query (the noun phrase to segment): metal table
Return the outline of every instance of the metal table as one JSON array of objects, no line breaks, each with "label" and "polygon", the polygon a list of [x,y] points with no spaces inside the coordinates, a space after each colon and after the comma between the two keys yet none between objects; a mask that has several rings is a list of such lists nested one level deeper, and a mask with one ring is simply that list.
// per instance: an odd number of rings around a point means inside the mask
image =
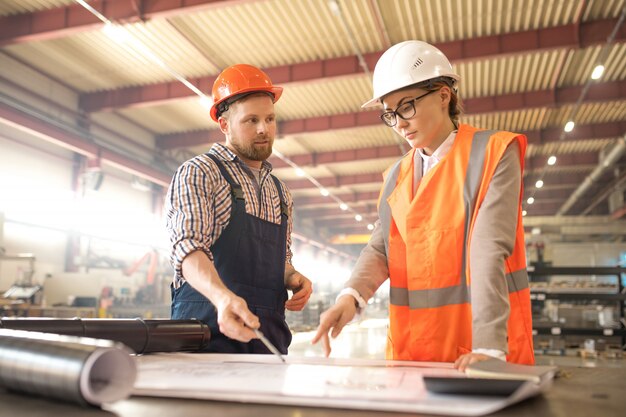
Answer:
[{"label": "metal table", "polygon": [[[102,409],[81,407],[76,405],[25,396],[0,390],[0,417],[10,416],[47,417],[54,416],[75,417],[170,417],[174,416],[197,417],[217,416],[240,417],[327,417],[331,416],[344,417],[401,417],[415,414],[370,412],[321,408],[236,403],[182,399],[167,399],[143,397],[133,397],[126,400],[107,405]],[[490,415],[493,416],[520,417],[586,417],[593,415],[606,417],[623,416],[626,409],[626,368],[604,368],[560,367],[561,372],[550,391],[542,396],[530,399]]]}]

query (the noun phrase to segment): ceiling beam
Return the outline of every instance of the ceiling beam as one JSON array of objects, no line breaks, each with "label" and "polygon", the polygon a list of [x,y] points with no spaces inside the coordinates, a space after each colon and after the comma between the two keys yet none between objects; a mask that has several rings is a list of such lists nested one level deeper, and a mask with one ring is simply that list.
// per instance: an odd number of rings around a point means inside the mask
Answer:
[{"label": "ceiling beam", "polygon": [[[379,196],[379,191],[374,191],[370,192],[341,193],[333,194],[337,197],[340,198],[343,202],[348,203],[368,201],[373,200],[377,200]],[[306,196],[298,197],[294,196],[294,203],[296,207],[302,207],[314,205],[335,204],[335,203],[327,197],[321,196]]]},{"label": "ceiling beam", "polygon": [[[335,209],[336,202],[331,200],[327,197],[319,196],[321,197],[306,197],[294,198],[294,204],[297,209],[299,217],[320,217],[340,214],[342,212]],[[573,184],[567,189],[552,190],[536,189],[527,186],[524,190],[524,200],[532,194],[537,200],[544,201],[543,196],[552,199],[557,199],[564,202],[571,194],[571,190],[576,188],[580,184]],[[346,203],[372,204],[376,205],[378,201],[379,191],[367,193],[361,193],[363,197],[356,200],[351,199],[351,194],[333,194]],[[319,210],[330,210],[328,211],[316,212],[311,215],[310,209]],[[359,209],[352,206],[357,212]],[[314,207],[323,207],[323,209],[319,208]]]},{"label": "ceiling beam", "polygon": [[[383,146],[348,150],[288,155],[289,159],[300,167],[319,166],[337,163],[359,161],[375,159],[400,157],[401,153],[397,145]],[[601,139],[622,136],[626,130],[626,122],[610,122],[577,126],[574,130],[566,135],[564,140]],[[528,138],[529,143],[540,144],[558,141],[563,128],[549,128],[540,130],[524,132]],[[526,169],[546,166],[548,155],[534,157],[526,162]],[[274,169],[289,168],[288,164],[273,155],[270,160]],[[563,160],[568,162],[568,158],[574,158],[570,155],[562,155],[558,158],[566,158]],[[597,163],[597,157],[593,160],[589,160],[585,163]]]},{"label": "ceiling beam", "polygon": [[[468,60],[476,60],[504,54],[534,53],[540,50],[560,48],[580,48],[592,45],[605,43],[618,19],[605,19],[577,25],[572,24],[548,28],[434,44],[444,52],[453,64]],[[80,98],[80,108],[86,112],[108,111],[121,108],[148,106],[195,96],[193,92],[177,81],[168,82],[83,94]],[[327,78],[363,74],[356,55],[274,67],[264,68],[275,84],[285,84],[317,81]],[[209,91],[216,77],[212,75],[190,79],[190,82],[203,91]],[[369,67],[373,68],[384,51],[377,51],[363,55]],[[614,41],[619,42],[626,40],[626,25],[623,24]]]},{"label": "ceiling beam", "polygon": [[145,179],[163,187],[168,187],[172,176],[146,164],[137,161],[124,154],[105,148],[76,134],[51,123],[45,121],[33,115],[0,102],[0,123],[4,123],[36,137],[90,158],[99,158],[103,163]]},{"label": "ceiling beam", "polygon": [[535,189],[535,187],[525,187],[524,192],[524,200],[531,195],[538,201],[540,198],[543,202],[544,197],[552,199],[555,198],[564,201],[572,194],[572,189],[577,188],[578,184],[569,189],[553,190],[545,192],[543,188],[539,189]]},{"label": "ceiling beam", "polygon": [[[626,131],[626,121],[618,121],[616,122],[611,122],[582,125],[577,125],[573,131],[565,134],[564,139],[568,141],[601,138],[621,137]],[[533,131],[525,132],[529,144],[540,145],[545,143],[558,141],[562,132],[562,127],[551,128]]]},{"label": "ceiling beam", "polygon": [[[354,212],[341,210],[337,203],[329,197],[318,196],[298,197],[294,197],[297,216],[301,218],[316,219],[316,223],[322,220],[338,221],[342,219],[349,221],[354,221]],[[368,219],[376,214],[376,209],[378,198],[378,191],[363,193],[332,193],[337,197],[350,205],[351,209]],[[528,211],[534,214],[554,214],[558,205],[565,201],[572,193],[567,190],[555,190],[544,194],[540,188],[535,195],[535,204],[526,207]],[[379,181],[371,181],[371,174],[347,176],[328,177],[317,180],[326,184],[339,183],[343,186],[362,184],[362,181],[374,183],[381,187],[383,183],[381,175],[377,174]],[[597,153],[575,155],[571,158],[561,161],[559,166],[563,167],[580,165],[580,160],[593,159],[598,160]],[[550,184],[565,180],[569,183],[584,179],[589,174],[583,173],[561,175],[555,178],[546,176],[546,181]],[[315,186],[307,180],[298,180],[298,187],[293,187],[296,181],[284,181],[292,191],[315,188]],[[524,200],[530,192],[532,184],[526,184]],[[320,226],[328,226],[328,223],[324,223]],[[548,211],[542,210],[548,207]]]},{"label": "ceiling beam", "polygon": [[[361,174],[332,177],[317,178],[317,180],[323,187],[332,188],[361,184],[382,183],[382,174],[378,173],[374,173],[372,174]],[[308,189],[315,187],[308,179],[299,179],[297,180],[290,180],[284,181],[291,190]]]},{"label": "ceiling beam", "polygon": [[354,212],[341,210],[338,206],[323,207],[307,206],[309,207],[296,206],[296,212],[298,217],[314,218],[321,219],[325,218],[342,219],[348,219],[355,220],[355,212],[364,216],[376,211],[376,200],[370,200],[370,202],[366,204],[361,204],[365,202],[359,202],[361,205],[350,205]]},{"label": "ceiling beam", "polygon": [[[549,194],[550,197],[562,198],[564,200],[571,195],[571,189],[578,187],[579,183],[572,182],[578,177],[569,175],[565,176],[568,181],[565,185],[558,185],[552,178],[554,174],[550,176],[546,175],[546,186],[539,189],[534,189],[534,184],[535,180],[528,177],[526,178],[525,195],[532,194],[537,197]],[[588,152],[578,154],[560,155],[558,165],[559,167],[576,166],[582,164],[597,164],[599,159],[597,152]],[[345,203],[377,203],[379,196],[379,190],[366,192],[344,192],[332,193]],[[317,196],[296,196],[294,198],[295,206],[300,209],[313,206],[337,206],[336,202],[330,198],[319,195]],[[537,163],[546,161],[544,157],[534,157],[530,160],[536,160]],[[588,174],[577,174],[582,179]],[[378,183],[382,186],[382,174]],[[314,188],[313,184],[309,183],[309,188]],[[307,213],[301,211],[302,215]]]},{"label": "ceiling beam", "polygon": [[[562,154],[557,157],[557,163],[555,167],[592,165],[597,165],[599,161],[598,150],[589,152]],[[541,170],[546,167],[549,156],[545,155],[542,155],[529,158],[526,158],[524,168],[526,172],[530,174],[537,170]]]},{"label": "ceiling beam", "polygon": [[[527,93],[520,93],[463,100],[468,116],[506,111],[517,111],[530,108],[547,107],[557,107],[576,103],[583,86],[562,88],[556,91],[544,90]],[[357,128],[383,125],[379,118],[380,110],[362,111],[309,118],[279,121],[277,131],[280,136],[318,132],[330,130]],[[223,140],[218,129],[209,129],[200,131],[177,133],[158,136],[156,140],[157,147],[164,150],[177,148],[182,146],[190,147],[210,144],[212,140],[218,142]],[[626,95],[626,80],[595,84],[589,90],[583,103],[595,103],[614,100],[622,100]],[[557,140],[562,132],[562,128],[555,128],[544,132],[527,133],[530,144],[537,144]],[[608,136],[619,136],[623,134],[626,122],[617,122],[603,129],[614,134]],[[577,128],[566,137],[571,138],[590,132],[581,130]],[[615,133],[621,128],[621,132]]]},{"label": "ceiling beam", "polygon": [[[100,28],[105,24],[78,3],[64,6],[28,13],[0,17],[0,47],[20,43],[54,39]],[[107,18],[116,23],[133,23],[158,18],[168,18],[201,11],[211,8],[231,6],[244,1],[206,0],[144,0],[140,2],[141,10],[137,9],[136,2],[128,0],[93,0],[89,4],[100,12]]]},{"label": "ceiling beam", "polygon": [[[400,158],[401,152],[397,145],[389,145],[358,149],[289,155],[289,159],[297,165],[302,168],[346,162],[385,158]],[[565,140],[600,139],[622,136],[626,129],[626,122],[610,122],[576,126],[575,130],[565,135]],[[224,140],[222,133],[218,130],[194,132],[179,135],[176,140],[189,146],[195,145],[200,142],[207,144]],[[525,133],[530,143],[538,144],[552,142],[559,139],[563,128],[548,128],[550,129],[534,130]],[[526,161],[526,169],[528,174],[536,167],[542,168],[547,164],[548,156],[536,156]],[[270,160],[274,169],[291,168],[286,162],[273,155]],[[569,155],[560,155],[559,160],[559,165],[568,164],[567,160],[577,157]],[[586,163],[597,163],[597,155],[593,160],[587,158]],[[354,201],[348,196],[349,201]],[[174,136],[170,135],[170,139]]]},{"label": "ceiling beam", "polygon": [[342,227],[351,229],[354,228],[361,228],[367,231],[367,225],[374,222],[378,217],[377,211],[374,209],[368,213],[362,214],[364,218],[361,222],[357,222],[354,218],[327,218],[319,219],[315,220],[316,227],[323,227],[333,229],[342,228]]}]

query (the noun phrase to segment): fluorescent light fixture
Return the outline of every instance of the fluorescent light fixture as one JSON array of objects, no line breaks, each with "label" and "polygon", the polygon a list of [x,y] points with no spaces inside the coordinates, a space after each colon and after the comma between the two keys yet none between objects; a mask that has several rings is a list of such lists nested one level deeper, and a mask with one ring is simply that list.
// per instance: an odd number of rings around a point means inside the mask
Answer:
[{"label": "fluorescent light fixture", "polygon": [[202,106],[210,110],[213,104],[211,97],[205,95],[201,95],[200,98],[200,102]]},{"label": "fluorescent light fixture", "polygon": [[116,42],[116,43],[123,44],[127,42],[131,39],[130,34],[121,26],[117,24],[111,23],[106,23],[103,29],[104,33],[110,38]]},{"label": "fluorescent light fixture", "polygon": [[594,69],[591,76],[592,79],[595,80],[600,79],[603,74],[605,68],[604,66],[600,64],[601,65],[597,65]]}]

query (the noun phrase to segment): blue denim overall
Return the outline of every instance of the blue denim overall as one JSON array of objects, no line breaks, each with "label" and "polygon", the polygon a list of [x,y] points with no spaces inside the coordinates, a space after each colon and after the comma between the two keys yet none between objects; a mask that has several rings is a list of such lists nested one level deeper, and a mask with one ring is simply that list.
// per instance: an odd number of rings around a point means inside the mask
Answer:
[{"label": "blue denim overall", "polygon": [[[210,250],[214,258],[214,264],[221,279],[228,288],[246,301],[251,312],[259,317],[262,332],[276,347],[281,353],[286,354],[292,338],[289,328],[285,321],[285,303],[288,297],[284,282],[288,213],[280,182],[270,174],[278,190],[281,207],[281,224],[275,224],[246,213],[243,189],[233,179],[216,156],[207,154],[217,165],[224,179],[230,184],[232,197],[231,217],[228,224]],[[219,331],[216,309],[210,301],[185,282],[177,289],[172,289],[171,319],[198,319],[207,323],[211,331],[211,337],[207,352],[233,353],[271,353],[257,338],[245,343],[230,339]]]}]

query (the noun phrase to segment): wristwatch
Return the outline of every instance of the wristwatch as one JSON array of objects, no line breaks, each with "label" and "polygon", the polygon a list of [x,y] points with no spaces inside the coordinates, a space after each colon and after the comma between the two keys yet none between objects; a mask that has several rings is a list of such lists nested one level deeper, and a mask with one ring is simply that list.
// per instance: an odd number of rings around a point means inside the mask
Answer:
[{"label": "wristwatch", "polygon": [[363,298],[358,291],[353,288],[344,288],[344,289],[340,291],[340,292],[336,298],[336,303],[338,299],[344,295],[351,295],[355,300],[355,307],[359,310],[361,310],[365,308],[367,304],[365,300]]}]

